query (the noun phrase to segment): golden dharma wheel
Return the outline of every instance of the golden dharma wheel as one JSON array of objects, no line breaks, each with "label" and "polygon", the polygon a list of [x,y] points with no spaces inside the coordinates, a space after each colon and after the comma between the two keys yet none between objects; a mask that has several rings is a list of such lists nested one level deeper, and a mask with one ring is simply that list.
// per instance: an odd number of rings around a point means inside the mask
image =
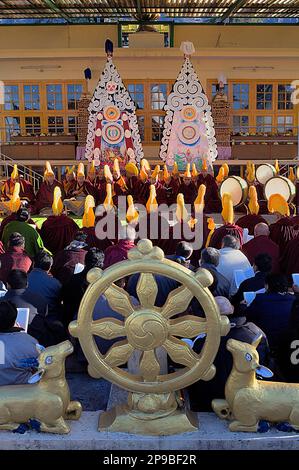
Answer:
[{"label": "golden dharma wheel", "polygon": [[[214,359],[218,350],[221,336],[227,334],[230,325],[227,317],[220,316],[217,304],[207,287],[212,283],[212,276],[208,271],[201,269],[194,273],[174,262],[164,258],[164,252],[158,247],[153,247],[151,240],[140,240],[136,248],[129,251],[128,260],[114,265],[103,271],[96,267],[88,273],[87,279],[90,284],[83,298],[79,309],[77,321],[72,322],[69,328],[72,335],[79,338],[81,346],[89,364],[88,369],[90,375],[95,378],[102,377],[131,392],[152,393],[162,393],[173,392],[189,385],[200,379],[209,380],[215,375]],[[165,276],[178,282],[179,287],[172,291],[162,307],[156,307],[155,302],[158,290],[154,275]],[[123,321],[111,318],[93,320],[93,311],[98,298],[104,293],[111,308],[123,316]],[[140,305],[133,305],[129,294],[114,283],[120,279],[136,273],[140,274],[136,290]],[[183,366],[180,370],[169,374],[160,374],[160,365],[156,357],[155,350],[162,347],[173,361]],[[142,352],[139,365],[140,375],[134,375],[118,367],[127,363],[135,349]],[[195,353],[182,338],[193,338],[202,333],[205,333],[205,342],[200,354]],[[98,336],[109,340],[122,337],[127,338],[114,343],[105,355],[99,352],[94,336]],[[177,317],[186,311],[193,297],[197,298],[205,313],[203,318],[187,314]]]}]

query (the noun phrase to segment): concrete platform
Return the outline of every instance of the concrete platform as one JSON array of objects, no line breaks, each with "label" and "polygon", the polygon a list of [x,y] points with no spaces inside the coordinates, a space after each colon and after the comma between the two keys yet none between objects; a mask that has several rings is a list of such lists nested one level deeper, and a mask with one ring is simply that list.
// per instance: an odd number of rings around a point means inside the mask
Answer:
[{"label": "concrete platform", "polygon": [[262,450],[299,450],[299,434],[294,433],[290,434],[272,430],[264,434],[246,433],[232,433],[228,431],[227,422],[220,420],[212,413],[199,413],[200,429],[195,432],[172,436],[162,436],[157,437],[118,433],[97,432],[97,428],[99,416],[99,412],[84,412],[79,422],[71,422],[71,434],[62,436],[58,435],[38,433],[31,431],[23,435],[18,435],[4,431],[0,431],[0,450]]}]

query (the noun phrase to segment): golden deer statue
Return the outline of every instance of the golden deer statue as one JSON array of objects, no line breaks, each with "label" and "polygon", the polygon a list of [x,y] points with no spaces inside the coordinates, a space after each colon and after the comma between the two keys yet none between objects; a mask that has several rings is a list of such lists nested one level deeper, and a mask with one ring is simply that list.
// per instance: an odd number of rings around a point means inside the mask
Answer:
[{"label": "golden deer statue", "polygon": [[256,373],[263,377],[269,377],[273,375],[270,370],[259,364],[259,355],[256,349],[262,337],[259,337],[257,341],[251,345],[232,339],[227,340],[227,348],[231,353],[233,357],[233,367],[225,387],[225,400],[212,400],[212,406],[214,411],[220,418],[233,420],[229,426],[230,431],[237,432],[237,431],[254,432],[258,431],[260,419],[273,423],[280,423],[287,422],[295,430],[299,430],[299,384],[285,383],[257,380]]},{"label": "golden deer statue", "polygon": [[65,420],[76,420],[80,418],[82,410],[80,402],[74,401],[70,401],[70,391],[65,376],[65,358],[73,352],[73,347],[70,341],[65,341],[57,345],[46,348],[38,357],[39,367],[37,373],[33,375],[29,384],[4,386],[0,387],[0,430],[16,430],[20,424],[28,423],[32,420],[37,420],[40,424],[40,431],[51,433],[65,434],[69,433],[70,429]]}]

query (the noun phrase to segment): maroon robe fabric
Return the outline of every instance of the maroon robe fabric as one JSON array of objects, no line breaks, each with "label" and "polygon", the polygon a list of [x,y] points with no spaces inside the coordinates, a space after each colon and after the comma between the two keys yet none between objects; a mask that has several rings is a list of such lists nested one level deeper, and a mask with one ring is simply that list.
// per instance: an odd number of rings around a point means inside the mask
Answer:
[{"label": "maroon robe fabric", "polygon": [[89,247],[90,248],[95,247],[104,252],[107,248],[108,247],[112,246],[113,242],[107,238],[106,238],[102,240],[98,238],[97,237],[95,231],[95,227],[87,227],[89,228],[84,227],[83,229],[82,227],[82,231],[87,234],[86,244],[87,243]]},{"label": "maroon robe fabric", "polygon": [[60,187],[62,194],[62,198],[64,198],[64,191],[63,186],[58,180],[54,180],[53,184],[51,185],[50,185],[45,181],[42,183],[37,193],[36,198],[35,205],[34,203],[33,210],[37,213],[39,213],[42,209],[52,207],[55,187]]},{"label": "maroon robe fabric", "polygon": [[288,276],[289,282],[292,283],[292,273],[299,273],[299,236],[286,243],[287,244],[284,249],[281,257],[280,262],[281,271]]},{"label": "maroon robe fabric", "polygon": [[256,191],[257,191],[257,195],[260,207],[259,210],[261,214],[267,214],[268,212],[268,208],[267,201],[264,194],[264,185],[263,185],[259,183],[255,183]]},{"label": "maroon robe fabric", "polygon": [[0,280],[5,283],[7,282],[7,278],[11,270],[19,269],[27,273],[30,269],[32,265],[32,261],[23,248],[19,247],[9,247],[6,252],[0,255]]},{"label": "maroon robe fabric", "polygon": [[68,198],[72,197],[71,195],[75,189],[76,185],[76,179],[72,180],[73,181],[67,182],[66,179],[63,183],[65,193],[65,197]]},{"label": "maroon robe fabric", "polygon": [[87,251],[83,249],[65,249],[58,252],[54,257],[54,262],[51,270],[54,277],[58,279],[62,284],[66,284],[74,273],[74,270],[77,263],[85,264],[85,258]]},{"label": "maroon robe fabric", "polygon": [[253,265],[255,257],[260,254],[267,253],[272,259],[272,273],[279,273],[280,269],[279,262],[279,246],[268,237],[263,235],[254,238],[242,246],[242,251],[248,259],[251,265]]},{"label": "maroon robe fabric", "polygon": [[85,180],[81,186],[77,181],[76,184],[68,191],[67,198],[70,198],[75,197],[79,194],[74,194],[78,191],[80,191],[80,194],[87,196],[87,195],[91,195],[95,198],[97,197],[96,190],[96,189],[89,181]]},{"label": "maroon robe fabric", "polygon": [[219,197],[218,188],[217,182],[213,176],[209,174],[204,175],[202,173],[198,175],[197,182],[197,190],[202,183],[206,186],[206,191],[204,200],[205,202],[205,212],[221,212],[221,201]]},{"label": "maroon robe fabric", "polygon": [[223,238],[227,235],[231,235],[235,237],[240,241],[240,244],[242,247],[243,243],[243,229],[237,225],[235,224],[225,224],[215,230],[211,238],[209,245],[209,247],[213,247],[217,249],[221,249],[221,246]]},{"label": "maroon robe fabric", "polygon": [[126,181],[126,185],[128,189],[127,194],[132,196],[135,203],[143,203],[141,196],[143,185],[142,181],[136,176],[131,176],[133,177],[128,177]]},{"label": "maroon robe fabric", "polygon": [[75,235],[80,229],[73,219],[64,214],[57,216],[53,215],[48,217],[43,223],[40,232],[43,242],[45,246],[52,254],[56,254],[58,251],[62,250],[73,240]]},{"label": "maroon robe fabric", "polygon": [[19,195],[21,200],[26,200],[30,203],[34,203],[35,197],[34,190],[32,184],[28,181],[24,179],[20,177],[13,181],[10,177],[4,184],[4,186],[2,190],[2,195],[5,199],[9,200],[11,195],[12,195],[15,185],[16,181],[20,183],[20,190]]},{"label": "maroon robe fabric", "polygon": [[[167,204],[166,190],[165,189],[163,184],[159,181],[157,181],[154,185],[156,189],[156,199],[159,205],[162,204]],[[139,198],[139,202],[145,205],[150,195],[150,187],[152,184],[149,180],[145,182],[144,182],[142,187],[141,190]]]},{"label": "maroon robe fabric", "polygon": [[248,228],[248,231],[250,235],[254,235],[254,230],[255,226],[259,223],[266,223],[267,225],[267,221],[260,215],[250,214],[243,216],[236,221],[236,224],[240,227],[244,228]]},{"label": "maroon robe fabric", "polygon": [[134,241],[126,240],[120,240],[118,243],[113,246],[108,247],[105,251],[104,268],[105,269],[112,265],[125,260],[128,258],[128,251],[133,248],[135,247]]},{"label": "maroon robe fabric", "polygon": [[180,185],[178,189],[178,194],[181,193],[185,196],[184,197],[185,204],[193,205],[195,199],[197,195],[197,189],[195,184],[191,181],[192,182],[188,185],[186,185],[183,181]]},{"label": "maroon robe fabric", "polygon": [[120,197],[124,197],[125,199],[128,194],[128,191],[126,185],[126,181],[124,177],[121,177],[124,179],[119,178],[119,179],[114,181],[113,186],[113,194],[114,192],[113,198],[113,202],[115,206],[118,206],[118,198]]},{"label": "maroon robe fabric", "polygon": [[164,182],[163,186],[165,191],[165,197],[167,205],[169,206],[176,203],[178,191],[180,183],[179,183],[178,179],[171,177],[170,182],[168,183]]},{"label": "maroon robe fabric", "polygon": [[280,252],[281,256],[285,247],[287,243],[295,238],[299,235],[299,228],[298,221],[297,217],[283,217],[269,227],[270,231],[270,238],[279,246]]}]

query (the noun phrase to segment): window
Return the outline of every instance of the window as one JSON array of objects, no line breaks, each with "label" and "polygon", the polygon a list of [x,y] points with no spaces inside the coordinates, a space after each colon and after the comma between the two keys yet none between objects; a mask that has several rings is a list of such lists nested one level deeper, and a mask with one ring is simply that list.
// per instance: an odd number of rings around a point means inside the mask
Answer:
[{"label": "window", "polygon": [[78,117],[76,116],[68,116],[68,132],[74,134],[78,133],[77,132],[78,122]]},{"label": "window", "polygon": [[152,141],[161,141],[163,132],[164,116],[152,116]]},{"label": "window", "polygon": [[39,85],[24,85],[23,89],[24,95],[24,109],[27,110],[40,110],[40,102]]},{"label": "window", "polygon": [[[214,98],[217,92],[217,85],[218,84],[214,83],[212,85],[212,98]],[[228,84],[225,84],[224,87],[224,93],[227,97],[229,94],[229,89]]]},{"label": "window", "polygon": [[248,133],[249,131],[249,116],[233,116],[233,129],[234,133]]},{"label": "window", "polygon": [[62,110],[63,108],[62,84],[54,84],[52,85],[47,85],[47,109],[50,110]]},{"label": "window", "polygon": [[152,84],[151,87],[151,108],[154,110],[163,110],[165,103],[166,105],[167,95],[167,85],[165,84]]},{"label": "window", "polygon": [[4,90],[4,109],[9,111],[10,110],[19,110],[19,92],[18,85],[5,85]]},{"label": "window", "polygon": [[256,96],[257,104],[256,108],[259,110],[270,110],[272,109],[273,89],[273,85],[271,84],[257,84],[256,87]]},{"label": "window", "polygon": [[256,119],[256,131],[259,133],[271,132],[272,130],[272,116],[257,116]]},{"label": "window", "polygon": [[140,109],[144,109],[144,85],[142,84],[128,84],[127,88],[130,95],[136,107],[136,110]]},{"label": "window", "polygon": [[277,121],[277,132],[280,133],[293,133],[293,116],[278,116]]},{"label": "window", "polygon": [[77,109],[78,103],[81,97],[82,91],[82,85],[80,84],[68,84],[67,87],[67,94],[68,108],[69,110],[73,110]]},{"label": "window", "polygon": [[64,133],[64,129],[63,118],[62,116],[49,116],[48,119],[48,132],[51,133],[56,133],[56,134],[60,133]]},{"label": "window", "polygon": [[291,85],[285,84],[278,84],[278,110],[284,110],[293,109],[293,105],[291,101],[291,97],[293,89]]},{"label": "window", "polygon": [[142,143],[145,139],[145,120],[144,116],[138,114],[137,119],[139,130],[140,135]]},{"label": "window", "polygon": [[41,128],[40,117],[25,116],[25,127],[26,133],[33,134],[40,134],[41,130]]},{"label": "window", "polygon": [[9,141],[10,141],[12,136],[16,136],[21,134],[20,125],[20,117],[16,117],[6,116],[5,118],[5,122],[6,140]]},{"label": "window", "polygon": [[249,107],[249,84],[238,83],[234,83],[233,86],[233,109],[236,110],[248,109]]}]

